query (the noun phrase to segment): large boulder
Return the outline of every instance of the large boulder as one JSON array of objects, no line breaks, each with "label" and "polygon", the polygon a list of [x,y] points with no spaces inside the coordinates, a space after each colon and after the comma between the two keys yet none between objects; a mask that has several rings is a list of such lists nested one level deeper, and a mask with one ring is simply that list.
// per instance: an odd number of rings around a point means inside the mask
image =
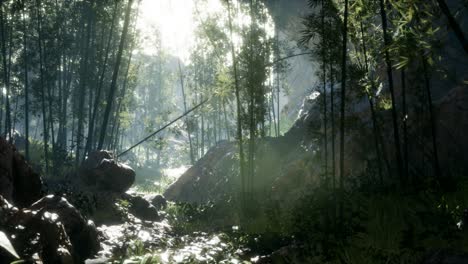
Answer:
[{"label": "large boulder", "polygon": [[[322,119],[322,108],[320,104],[324,96],[314,93],[304,100],[303,106],[297,119],[289,131],[280,137],[259,139],[256,143],[255,164],[255,176],[252,181],[253,193],[264,194],[265,200],[270,199],[280,202],[280,208],[293,208],[296,201],[313,187],[319,184],[324,173],[324,145],[323,138],[325,131]],[[346,125],[345,142],[344,172],[346,176],[345,187],[382,181],[387,184],[393,184],[396,179],[388,176],[396,172],[395,146],[393,142],[392,117],[390,110],[379,109],[378,116],[380,121],[377,153],[369,103],[368,99],[358,94],[352,94],[351,90],[345,118]],[[239,184],[238,151],[234,142],[220,142],[210,150],[163,193],[168,200],[200,204],[207,203],[217,203],[230,200]],[[451,90],[444,96],[433,103],[439,157],[444,176],[467,175],[468,165],[464,161],[468,152],[468,140],[464,133],[468,128],[468,90],[465,84]],[[410,107],[408,122],[408,156],[410,177],[415,179],[430,172],[433,155],[431,124],[427,113],[422,114]],[[339,128],[335,129],[335,168],[339,168]],[[331,162],[332,147],[329,141],[328,148],[328,157]],[[329,161],[328,165],[329,173],[332,166]],[[372,177],[360,177],[364,175],[375,175]],[[332,137],[328,129],[328,138]],[[382,178],[378,177],[381,170]]]},{"label": "large boulder", "polygon": [[[255,176],[250,183],[253,193],[262,194],[267,197],[284,200],[285,204],[299,196],[307,184],[318,183],[323,168],[314,165],[321,157],[320,153],[322,145],[320,139],[323,133],[322,123],[319,118],[322,112],[320,105],[321,97],[320,93],[315,92],[305,98],[297,118],[290,130],[282,136],[275,138],[266,137],[258,140],[255,146]],[[229,202],[235,200],[240,189],[238,149],[236,143],[222,141],[212,148],[165,191],[164,195],[168,200],[175,201],[201,204],[208,203]]]},{"label": "large boulder", "polygon": [[[29,263],[49,263],[68,264],[75,263],[73,257],[73,248],[65,229],[58,215],[44,210],[39,211],[27,209],[19,210],[13,207],[4,199],[0,195],[0,206],[7,217],[4,221],[2,228],[8,236],[18,254]],[[0,263],[9,263],[12,261],[11,256],[0,254]]]},{"label": "large boulder", "polygon": [[81,167],[84,170],[90,170],[96,168],[100,164],[102,160],[107,159],[113,159],[113,153],[109,151],[103,150],[99,150],[101,151],[94,151],[90,152],[87,158],[83,163]]},{"label": "large boulder", "polygon": [[129,212],[133,214],[136,217],[142,220],[153,221],[158,221],[159,219],[158,210],[149,202],[145,199],[139,196],[130,196],[129,194],[128,199],[129,203],[130,202]]},{"label": "large boulder", "polygon": [[112,191],[120,193],[123,193],[131,187],[135,180],[135,171],[127,165],[116,162],[113,158],[111,153],[107,151],[96,151],[91,153],[82,166],[79,173],[82,180],[86,185],[94,187],[100,190]]},{"label": "large boulder", "polygon": [[163,210],[167,208],[167,202],[164,196],[157,194],[159,195],[153,195],[145,196],[145,199],[149,201],[157,210]]},{"label": "large boulder", "polygon": [[10,201],[15,205],[21,207],[29,206],[30,204],[39,199],[42,195],[42,182],[41,178],[37,173],[33,172],[31,168],[25,160],[23,156],[19,154],[15,147],[4,139],[0,137],[0,194],[6,199]]},{"label": "large boulder", "polygon": [[15,214],[18,212],[18,208],[15,207],[11,204],[1,195],[0,196],[0,227],[2,227],[6,225],[8,219],[9,219]]},{"label": "large boulder", "polygon": [[68,202],[65,198],[53,195],[49,195],[34,203],[28,210],[39,211],[45,211],[57,214],[61,223],[65,226],[66,233],[69,237],[72,245],[74,254],[81,260],[83,260],[92,256],[98,252],[100,246],[96,227],[92,221],[84,219],[80,212]]},{"label": "large boulder", "polygon": [[104,159],[94,171],[96,178],[97,188],[104,190],[108,190],[118,192],[125,192],[131,187],[135,180],[135,173],[133,169],[128,166],[124,164],[119,163],[113,160]]},{"label": "large boulder", "polygon": [[97,225],[116,225],[124,223],[128,220],[128,213],[142,220],[149,221],[156,221],[160,220],[158,212],[158,208],[154,207],[150,202],[144,198],[125,193],[119,193],[111,191],[99,191],[97,192],[86,192],[85,194],[93,203],[93,207],[90,211],[89,216],[95,221]]},{"label": "large boulder", "polygon": [[[250,183],[253,193],[262,194],[269,198],[272,191],[276,199],[287,202],[299,195],[306,185],[318,182],[321,171],[320,166],[313,166],[315,161],[320,158],[321,145],[318,139],[322,136],[322,126],[317,117],[321,115],[320,102],[320,93],[314,92],[304,100],[297,119],[291,129],[283,136],[275,138],[263,138],[257,141],[255,147],[255,176]],[[212,148],[165,191],[164,195],[168,200],[182,202],[202,204],[209,203],[229,202],[235,200],[240,189],[241,183],[239,175],[239,166],[237,143],[222,141]]]},{"label": "large boulder", "polygon": [[109,191],[100,191],[98,192],[92,192],[88,193],[89,197],[94,201],[94,207],[91,211],[91,218],[95,221],[98,226],[103,225],[111,225],[122,224],[125,220],[125,212],[122,204],[124,200],[121,196],[126,194],[121,194]]},{"label": "large boulder", "polygon": [[[37,258],[45,263],[81,263],[86,259],[94,256],[100,248],[97,229],[92,221],[86,221],[77,209],[76,209],[62,197],[49,195],[36,202],[32,206],[20,210],[9,204],[7,200],[0,196],[0,205],[1,229],[11,236],[12,243],[22,258]],[[0,263],[4,263],[5,259],[0,256]]]},{"label": "large boulder", "polygon": [[195,203],[205,203],[211,200],[218,200],[226,198],[232,194],[232,188],[228,190],[229,187],[234,187],[234,181],[237,181],[236,176],[236,159],[237,149],[235,143],[228,142],[224,141],[219,143],[208,151],[195,165],[191,167],[171,185],[168,188],[164,193],[164,197],[172,201]]}]

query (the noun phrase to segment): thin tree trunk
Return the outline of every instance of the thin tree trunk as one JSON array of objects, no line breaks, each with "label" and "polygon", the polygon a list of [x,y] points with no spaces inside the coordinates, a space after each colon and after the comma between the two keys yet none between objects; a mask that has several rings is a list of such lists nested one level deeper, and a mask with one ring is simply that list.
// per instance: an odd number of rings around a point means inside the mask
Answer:
[{"label": "thin tree trunk", "polygon": [[[199,118],[197,118],[196,123],[196,153],[196,158],[199,159],[200,157],[200,125]],[[198,92],[195,92],[195,101],[197,105],[199,102],[198,96]],[[196,83],[195,85],[197,85]],[[196,88],[195,89],[196,91]]]},{"label": "thin tree trunk", "polygon": [[434,115],[433,106],[432,95],[430,87],[430,80],[428,75],[428,71],[426,59],[425,59],[423,55],[422,60],[424,75],[425,85],[427,96],[429,111],[430,120],[432,136],[433,153],[434,157],[433,166],[434,164],[435,175],[440,182],[442,178],[442,174],[440,166],[439,159],[437,141],[437,134],[436,123]]},{"label": "thin tree trunk", "polygon": [[277,124],[276,112],[275,105],[275,92],[274,87],[272,84],[272,88],[271,95],[272,93],[271,104],[271,109],[273,117],[273,122],[272,126],[274,126],[275,136],[276,137],[278,137],[279,136]]},{"label": "thin tree trunk", "polygon": [[15,103],[14,112],[12,120],[12,131],[15,131],[16,129],[16,123],[18,111],[19,99],[19,94],[18,94],[14,97],[16,98]]},{"label": "thin tree trunk", "polygon": [[224,98],[223,100],[223,104],[222,102],[223,107],[224,119],[226,130],[227,140],[230,141],[230,131],[228,121],[226,107],[226,103]]},{"label": "thin tree trunk", "polygon": [[[116,126],[116,122],[119,126],[121,126],[119,118],[119,115],[121,111],[123,101],[125,97],[127,91],[128,81],[131,63],[132,62],[133,54],[131,51],[130,53],[127,65],[124,82],[121,90],[121,94],[116,107],[115,112],[114,123],[112,128],[111,135],[114,135],[115,128]],[[135,70],[138,72],[140,66],[138,65],[137,69]],[[132,47],[130,50],[133,50],[133,45]],[[118,129],[117,132],[119,131]],[[119,140],[114,140],[117,141]]]},{"label": "thin tree trunk", "polygon": [[243,209],[245,205],[245,200],[243,199],[245,190],[245,183],[244,160],[243,139],[242,132],[241,107],[240,94],[240,90],[238,77],[237,60],[235,52],[235,49],[233,41],[233,31],[231,11],[230,0],[227,0],[228,8],[229,27],[230,33],[230,39],[231,53],[233,64],[234,75],[235,85],[235,91],[237,107],[237,135],[239,147],[239,151],[240,161],[239,159],[240,171],[241,184],[242,192],[241,197],[242,205]]},{"label": "thin tree trunk", "polygon": [[[59,142],[63,149],[67,149],[67,140],[68,136],[67,132],[68,124],[67,120],[68,114],[68,102],[70,94],[72,81],[72,65],[74,65],[74,62],[77,56],[78,55],[74,55],[74,57],[70,58],[68,64],[66,68],[66,75],[64,75],[65,79],[64,89],[62,103],[62,111],[61,115],[62,119],[61,121],[62,127],[62,134]],[[71,138],[73,139],[73,135]]]},{"label": "thin tree trunk", "polygon": [[98,150],[102,149],[106,135],[106,132],[110,115],[113,99],[114,101],[115,94],[117,87],[117,80],[121,63],[122,55],[126,40],[130,21],[130,15],[132,7],[133,0],[128,0],[128,3],[125,15],[125,19],[122,33],[116,62],[113,74],[109,93],[107,99],[107,103],[103,119],[103,123],[101,129],[100,137],[99,139]]},{"label": "thin tree trunk", "polygon": [[[255,109],[255,93],[253,85],[249,85],[249,140],[248,173],[247,175],[248,179],[246,185],[248,194],[250,200],[252,193],[252,186],[255,169],[255,149],[256,129],[257,120],[256,120],[254,111]],[[254,26],[256,22],[255,12],[253,0],[250,0],[250,15],[251,19],[250,28],[250,57],[248,62],[249,68],[249,73],[253,74],[254,69],[253,64],[254,57],[257,56],[253,53],[254,43]]]},{"label": "thin tree trunk", "polygon": [[99,81],[94,102],[92,115],[90,121],[89,121],[87,142],[85,149],[85,154],[89,153],[93,145],[95,128],[96,117],[97,115],[99,103],[101,99],[102,89],[103,85],[109,57],[112,40],[113,32],[114,30],[117,13],[118,8],[117,1],[115,1],[114,6],[114,10],[113,12],[111,25],[108,38],[104,57],[104,61],[100,72]]},{"label": "thin tree trunk", "polygon": [[88,68],[89,48],[90,44],[92,23],[91,12],[91,7],[84,7],[84,11],[88,19],[88,22],[86,32],[86,36],[84,46],[82,53],[81,63],[80,70],[81,74],[80,79],[80,88],[78,96],[78,116],[76,149],[75,162],[75,166],[78,167],[80,163],[81,159],[81,152],[83,135],[84,119],[84,111],[85,97],[87,81]]},{"label": "thin tree trunk", "polygon": [[[379,132],[378,126],[374,104],[373,94],[372,96],[369,90],[366,93],[368,99],[371,112],[371,115],[373,126],[374,142],[377,160],[379,178],[381,186],[383,183],[383,178],[382,165],[381,152],[379,146],[379,135],[378,130]],[[375,90],[375,84],[370,75],[369,66],[367,55],[367,49],[365,36],[364,31],[363,23],[361,20],[360,24],[362,43],[363,50],[364,54],[365,69],[367,74],[369,75],[369,79],[371,83],[371,88],[373,93]]]},{"label": "thin tree trunk", "polygon": [[25,157],[28,162],[30,158],[29,147],[29,85],[28,66],[27,43],[27,29],[25,17],[25,9],[23,9],[23,14],[22,18],[23,22],[23,35],[24,57],[24,88],[25,96],[24,100],[25,100],[24,106],[25,124],[24,122],[25,130]]},{"label": "thin tree trunk", "polygon": [[[88,137],[90,131],[89,129],[91,125],[90,123],[92,118],[92,113],[94,112],[93,103],[96,96],[95,95],[96,88],[90,83],[95,83],[96,79],[93,79],[93,74],[87,74],[87,78],[86,82],[88,85],[88,104],[87,102],[88,109]],[[92,34],[90,46],[91,48],[90,54],[88,55],[89,61],[88,68],[93,69],[97,68],[98,63],[96,63],[97,59],[96,56],[96,52],[98,48],[96,43],[97,39],[97,24],[94,20],[94,25],[92,29]],[[88,152],[89,152],[88,145],[89,138],[87,137],[83,152],[82,158],[83,162],[87,156]],[[104,32],[100,33],[104,36]],[[103,36],[101,40],[105,39]],[[87,133],[84,130],[83,133]],[[84,135],[83,138],[84,141]]]},{"label": "thin tree trunk", "polygon": [[348,0],[345,0],[344,19],[342,51],[342,65],[341,96],[340,119],[340,178],[339,183],[340,193],[339,216],[341,227],[344,223],[344,176],[345,178],[344,169],[344,161],[345,147],[344,149],[345,141],[345,104],[346,98],[347,64],[347,39],[348,31],[348,11],[349,5]]},{"label": "thin tree trunk", "polygon": [[334,96],[335,98],[334,91],[334,80],[333,63],[331,59],[329,64],[330,68],[329,72],[330,76],[330,104],[331,110],[330,114],[331,122],[331,148],[332,154],[331,152],[332,164],[332,186],[334,193],[336,189],[336,164],[335,143],[336,132],[335,123],[335,102]]},{"label": "thin tree trunk", "polygon": [[3,0],[0,4],[0,26],[2,42],[1,44],[3,68],[3,76],[5,87],[5,121],[4,134],[8,137],[9,141],[12,141],[11,132],[11,114],[9,97],[10,95],[10,84],[8,75],[7,58],[6,44],[5,27],[5,19],[3,9]]},{"label": "thin tree trunk", "polygon": [[[178,67],[179,71],[181,88],[182,92],[183,102],[184,108],[184,112],[187,112],[187,108],[186,97],[185,93],[183,76],[182,69],[180,63],[180,58],[178,61]],[[191,165],[194,165],[195,161],[194,155],[193,152],[193,148],[190,130],[188,119],[188,117],[186,117],[185,120],[188,137],[189,140],[190,154]]]},{"label": "thin tree trunk", "polygon": [[[276,100],[277,105],[276,109],[277,109],[277,125],[276,129],[277,133],[277,137],[281,135],[280,126],[280,119],[281,115],[280,110],[280,73],[279,68],[278,68],[276,76],[276,83],[277,87],[276,92],[276,96],[277,102]],[[277,37],[276,41],[277,43],[278,57],[280,57],[279,50],[279,33],[277,29],[276,28],[277,32],[276,33]]]},{"label": "thin tree trunk", "polygon": [[[217,106],[218,110],[216,114],[217,118],[218,130],[218,134],[219,140],[222,140],[222,124],[221,103],[222,105],[221,99],[218,99],[217,102]],[[216,146],[217,144],[219,142],[216,142]]]},{"label": "thin tree trunk", "polygon": [[[121,124],[120,120],[116,120],[115,122],[117,123],[116,128],[115,137],[114,135],[113,141],[110,145],[109,143],[109,149],[115,150],[114,151],[114,153],[118,153],[119,143],[121,131]],[[148,151],[148,148],[147,149]]]},{"label": "thin tree trunk", "polygon": [[392,111],[392,116],[394,135],[394,141],[396,162],[397,162],[398,175],[400,178],[400,183],[403,187],[405,179],[403,177],[402,161],[401,152],[400,139],[398,125],[397,109],[396,108],[394,88],[392,68],[389,51],[388,51],[387,47],[389,47],[391,43],[390,35],[388,33],[387,20],[387,16],[385,7],[384,0],[380,0],[380,8],[382,24],[384,41],[385,49],[385,59],[388,81],[389,88],[391,96]]},{"label": "thin tree trunk", "polygon": [[49,171],[49,164],[48,143],[48,132],[47,123],[46,108],[45,101],[44,78],[43,56],[42,43],[42,31],[41,26],[42,21],[41,13],[40,8],[41,10],[41,4],[40,0],[36,0],[37,21],[38,41],[39,57],[40,79],[41,93],[40,91],[41,99],[41,103],[43,122],[43,135],[44,155],[46,170],[45,169],[46,175]]},{"label": "thin tree trunk", "polygon": [[[112,126],[111,134],[111,137],[109,141],[109,145],[111,145],[110,143],[116,141],[114,142],[118,142],[118,137],[116,140],[112,140],[113,135],[114,136],[115,126],[116,128],[116,123],[118,123],[119,127],[121,126],[119,118],[120,113],[122,104],[126,94],[127,90],[129,76],[133,55],[133,51],[132,53],[135,43],[136,42],[132,42],[129,49],[129,56],[126,69],[125,75],[120,98],[118,98],[118,103],[116,107],[115,108],[114,118],[114,122]],[[138,72],[140,67],[140,65],[139,64],[136,68],[136,72]],[[135,25],[136,27],[136,22],[133,26],[133,31],[136,32]],[[122,130],[121,129],[116,131],[118,132]],[[118,135],[119,134],[115,134],[117,137]]]},{"label": "thin tree trunk", "polygon": [[273,125],[276,129],[276,119],[277,118],[273,119],[272,110],[272,103],[274,99],[273,98],[273,84],[271,78],[269,78],[269,85],[270,91],[269,91],[271,95],[267,103],[267,108],[269,124],[268,135],[270,138],[272,134]]},{"label": "thin tree trunk", "polygon": [[463,32],[463,31],[458,23],[451,13],[449,8],[446,3],[445,0],[437,0],[437,2],[442,12],[446,17],[450,26],[454,32],[458,40],[462,46],[465,52],[468,53],[468,41]]},{"label": "thin tree trunk", "polygon": [[[54,129],[53,108],[53,104],[52,106],[53,100],[53,92],[51,88],[50,82],[51,81],[47,80],[46,81],[47,100],[48,104],[49,120],[50,132],[50,142],[52,146],[52,161],[54,161],[55,157],[55,138]],[[44,55],[46,54],[44,51],[43,56],[43,61],[45,65],[46,63],[48,58]],[[55,166],[53,166],[54,170]]]},{"label": "thin tree trunk", "polygon": [[408,126],[407,122],[408,120],[406,95],[406,82],[405,69],[402,69],[401,72],[402,92],[403,114],[403,151],[404,169],[404,173],[405,179],[409,179],[409,172],[408,151]]},{"label": "thin tree trunk", "polygon": [[[204,114],[205,113],[201,112],[201,151],[200,156],[203,156],[205,153],[205,119]],[[203,95],[201,95],[201,101],[203,101]]]},{"label": "thin tree trunk", "polygon": [[326,79],[326,61],[325,38],[325,19],[324,0],[321,1],[322,7],[321,13],[322,39],[322,57],[323,85],[323,101],[324,105],[323,109],[324,109],[323,115],[324,129],[324,149],[325,171],[325,180],[327,183],[327,187],[328,185],[328,133],[328,129],[327,124],[328,126],[327,117],[327,102]]}]

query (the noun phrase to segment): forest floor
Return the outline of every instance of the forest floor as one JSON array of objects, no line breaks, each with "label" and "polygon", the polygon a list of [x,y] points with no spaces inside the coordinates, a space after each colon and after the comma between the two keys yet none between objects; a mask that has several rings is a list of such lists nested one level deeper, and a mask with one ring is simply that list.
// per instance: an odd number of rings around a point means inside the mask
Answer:
[{"label": "forest floor", "polygon": [[[101,250],[98,254],[99,258],[88,263],[125,263],[199,263],[250,263],[250,260],[255,261],[255,258],[251,258],[245,254],[248,251],[233,233],[213,232],[208,233],[202,232],[180,232],[181,227],[172,225],[178,225],[178,220],[170,210],[174,210],[175,205],[169,205],[167,212],[159,211],[164,220],[155,222],[149,221],[142,221],[136,218],[129,218],[127,222],[123,224],[113,225],[103,225],[97,228],[105,238],[101,245]],[[233,227],[234,233],[237,227]]]},{"label": "forest floor", "polygon": [[[468,255],[456,253],[465,251],[468,239],[465,229],[460,229],[462,214],[467,200],[466,183],[458,182],[456,191],[443,194],[423,191],[417,195],[402,196],[398,194],[372,195],[364,196],[359,191],[349,197],[352,203],[358,203],[366,216],[358,216],[348,220],[351,226],[357,226],[349,234],[346,245],[340,245],[333,241],[326,242],[327,235],[326,230],[317,229],[317,221],[320,222],[320,216],[311,213],[309,207],[317,205],[317,200],[307,202],[301,209],[302,213],[298,216],[301,220],[296,223],[301,231],[296,235],[311,236],[305,238],[309,246],[303,247],[286,238],[252,233],[235,226],[216,227],[216,214],[211,214],[209,209],[204,209],[183,204],[169,203],[167,208],[160,212],[163,220],[156,222],[142,221],[130,217],[125,224],[112,226],[100,226],[100,230],[107,238],[99,255],[113,263],[339,263],[457,263],[467,263]],[[130,190],[143,197],[149,191],[141,192],[138,185]],[[324,251],[316,245],[329,245],[329,249]],[[430,262],[439,258],[442,262]],[[454,260],[454,262],[443,262],[447,260]],[[326,256],[331,253],[334,257]]]},{"label": "forest floor", "polygon": [[243,263],[243,249],[232,241],[228,235],[223,233],[211,234],[200,232],[196,232],[186,235],[176,234],[166,219],[161,222],[142,222],[137,220],[136,222],[129,222],[121,225],[103,226],[98,229],[108,238],[102,245],[102,251],[98,252],[102,260],[106,260],[115,263]]},{"label": "forest floor", "polygon": [[[105,239],[101,244],[101,249],[97,258],[86,262],[90,264],[103,263],[143,263],[147,264],[154,263],[246,263],[254,262],[260,258],[251,254],[243,242],[237,226],[233,226],[230,230],[214,232],[193,231],[198,227],[189,226],[180,205],[169,202],[168,206],[163,211],[159,211],[162,221],[143,221],[129,214],[124,224],[108,225],[103,225],[97,228]],[[171,179],[175,179],[185,172],[186,166],[164,171],[165,180],[137,184],[127,192],[133,195],[139,196],[156,195],[166,188]]]}]

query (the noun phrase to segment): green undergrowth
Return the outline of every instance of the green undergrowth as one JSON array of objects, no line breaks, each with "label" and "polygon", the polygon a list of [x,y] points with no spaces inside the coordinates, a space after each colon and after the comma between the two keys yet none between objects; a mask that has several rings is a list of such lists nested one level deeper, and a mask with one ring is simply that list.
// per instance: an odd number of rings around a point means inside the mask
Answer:
[{"label": "green undergrowth", "polygon": [[[170,184],[174,181],[162,173],[160,175],[151,179],[152,180],[146,179],[138,181],[132,186],[132,190],[133,190],[138,193],[151,194],[163,194],[164,190],[166,190]],[[138,172],[137,170],[137,175],[139,175]]]},{"label": "green undergrowth", "polygon": [[[257,256],[266,256],[281,248],[286,249],[286,254],[271,254],[272,263],[335,263],[358,264],[374,263],[403,264],[420,263],[428,253],[440,250],[452,252],[468,252],[468,231],[462,225],[464,211],[468,206],[468,181],[460,180],[455,183],[456,188],[450,192],[437,190],[429,187],[404,194],[399,191],[386,191],[357,189],[343,193],[343,203],[339,203],[341,195],[323,188],[311,188],[296,201],[283,201],[292,205],[287,209],[279,209],[278,202],[253,196],[248,207],[240,214],[239,205],[233,202],[201,205],[193,205],[181,203],[171,203],[166,211],[168,220],[176,237],[189,236],[202,232],[207,236],[214,234],[222,234],[226,243],[230,243],[232,249],[236,248],[243,249],[243,257],[246,261]],[[158,255],[154,252],[144,252],[136,257],[141,261],[136,263],[158,263]]]},{"label": "green undergrowth", "polygon": [[305,196],[296,208],[294,216],[285,230],[293,234],[306,245],[308,254],[321,257],[315,262],[309,260],[308,263],[345,263],[351,264],[380,263],[421,263],[422,258],[429,252],[437,250],[446,250],[456,252],[468,252],[468,232],[458,227],[462,219],[464,209],[468,208],[468,185],[466,181],[459,181],[456,190],[449,192],[442,192],[429,188],[408,194],[403,194],[397,191],[383,192],[366,192],[359,190],[343,194],[343,216],[340,217],[340,203],[335,207],[335,196],[325,192],[315,192]]}]

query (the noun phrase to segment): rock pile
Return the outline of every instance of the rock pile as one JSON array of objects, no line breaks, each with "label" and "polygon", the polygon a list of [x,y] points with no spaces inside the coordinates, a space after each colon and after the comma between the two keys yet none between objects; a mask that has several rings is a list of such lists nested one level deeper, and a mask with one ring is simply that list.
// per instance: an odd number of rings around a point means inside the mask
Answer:
[{"label": "rock pile", "polygon": [[[99,249],[99,243],[97,230],[93,222],[85,219],[79,211],[64,198],[52,195],[44,197],[42,178],[32,170],[22,155],[17,152],[16,148],[0,137],[0,230],[6,235],[21,258],[28,263],[81,263],[86,259],[95,255]],[[0,248],[0,263],[9,263],[16,260],[11,254]]]},{"label": "rock pile", "polygon": [[[158,210],[164,208],[166,204],[164,197],[160,196],[150,197],[146,199],[126,193],[135,181],[135,172],[129,167],[116,161],[111,152],[105,151],[92,152],[81,167],[71,183],[65,184],[65,189],[55,190],[56,195],[48,195],[44,197],[44,187],[41,177],[35,173],[13,145],[0,137],[0,231],[5,234],[21,258],[30,263],[83,263],[86,259],[93,258],[100,249],[100,238],[94,222],[85,218],[81,212],[84,212],[100,224],[122,223],[131,215],[142,220],[153,221],[159,220]],[[0,247],[0,263],[10,263],[16,259],[9,252]],[[87,207],[92,209],[90,214],[82,208],[83,199],[88,202]],[[63,186],[63,182],[54,187]],[[80,210],[73,206],[73,202]],[[51,183],[49,188],[55,184]]]},{"label": "rock pile", "polygon": [[111,152],[100,150],[102,151],[95,151],[90,153],[88,158],[84,161],[79,173],[82,181],[88,186],[92,186],[99,190],[110,191],[120,193],[124,193],[131,187],[135,180],[135,172],[127,165],[119,163],[113,159]]},{"label": "rock pile", "polygon": [[78,173],[78,177],[81,181],[82,189],[94,204],[94,208],[91,213],[91,217],[99,224],[115,224],[124,222],[128,212],[141,220],[154,221],[159,220],[158,210],[146,199],[126,193],[133,184],[136,176],[134,171],[130,167],[115,160],[112,153],[104,150],[91,152],[88,157],[83,163]]},{"label": "rock pile", "polygon": [[[50,195],[41,199],[29,207],[20,209],[10,204],[7,200],[0,196],[0,213],[1,221],[0,230],[6,233],[12,244],[22,259],[35,263],[81,263],[86,259],[95,255],[99,249],[99,244],[98,233],[93,222],[84,218],[77,209],[70,204],[65,198]],[[0,252],[0,263],[9,263],[15,259],[4,251]]]}]

